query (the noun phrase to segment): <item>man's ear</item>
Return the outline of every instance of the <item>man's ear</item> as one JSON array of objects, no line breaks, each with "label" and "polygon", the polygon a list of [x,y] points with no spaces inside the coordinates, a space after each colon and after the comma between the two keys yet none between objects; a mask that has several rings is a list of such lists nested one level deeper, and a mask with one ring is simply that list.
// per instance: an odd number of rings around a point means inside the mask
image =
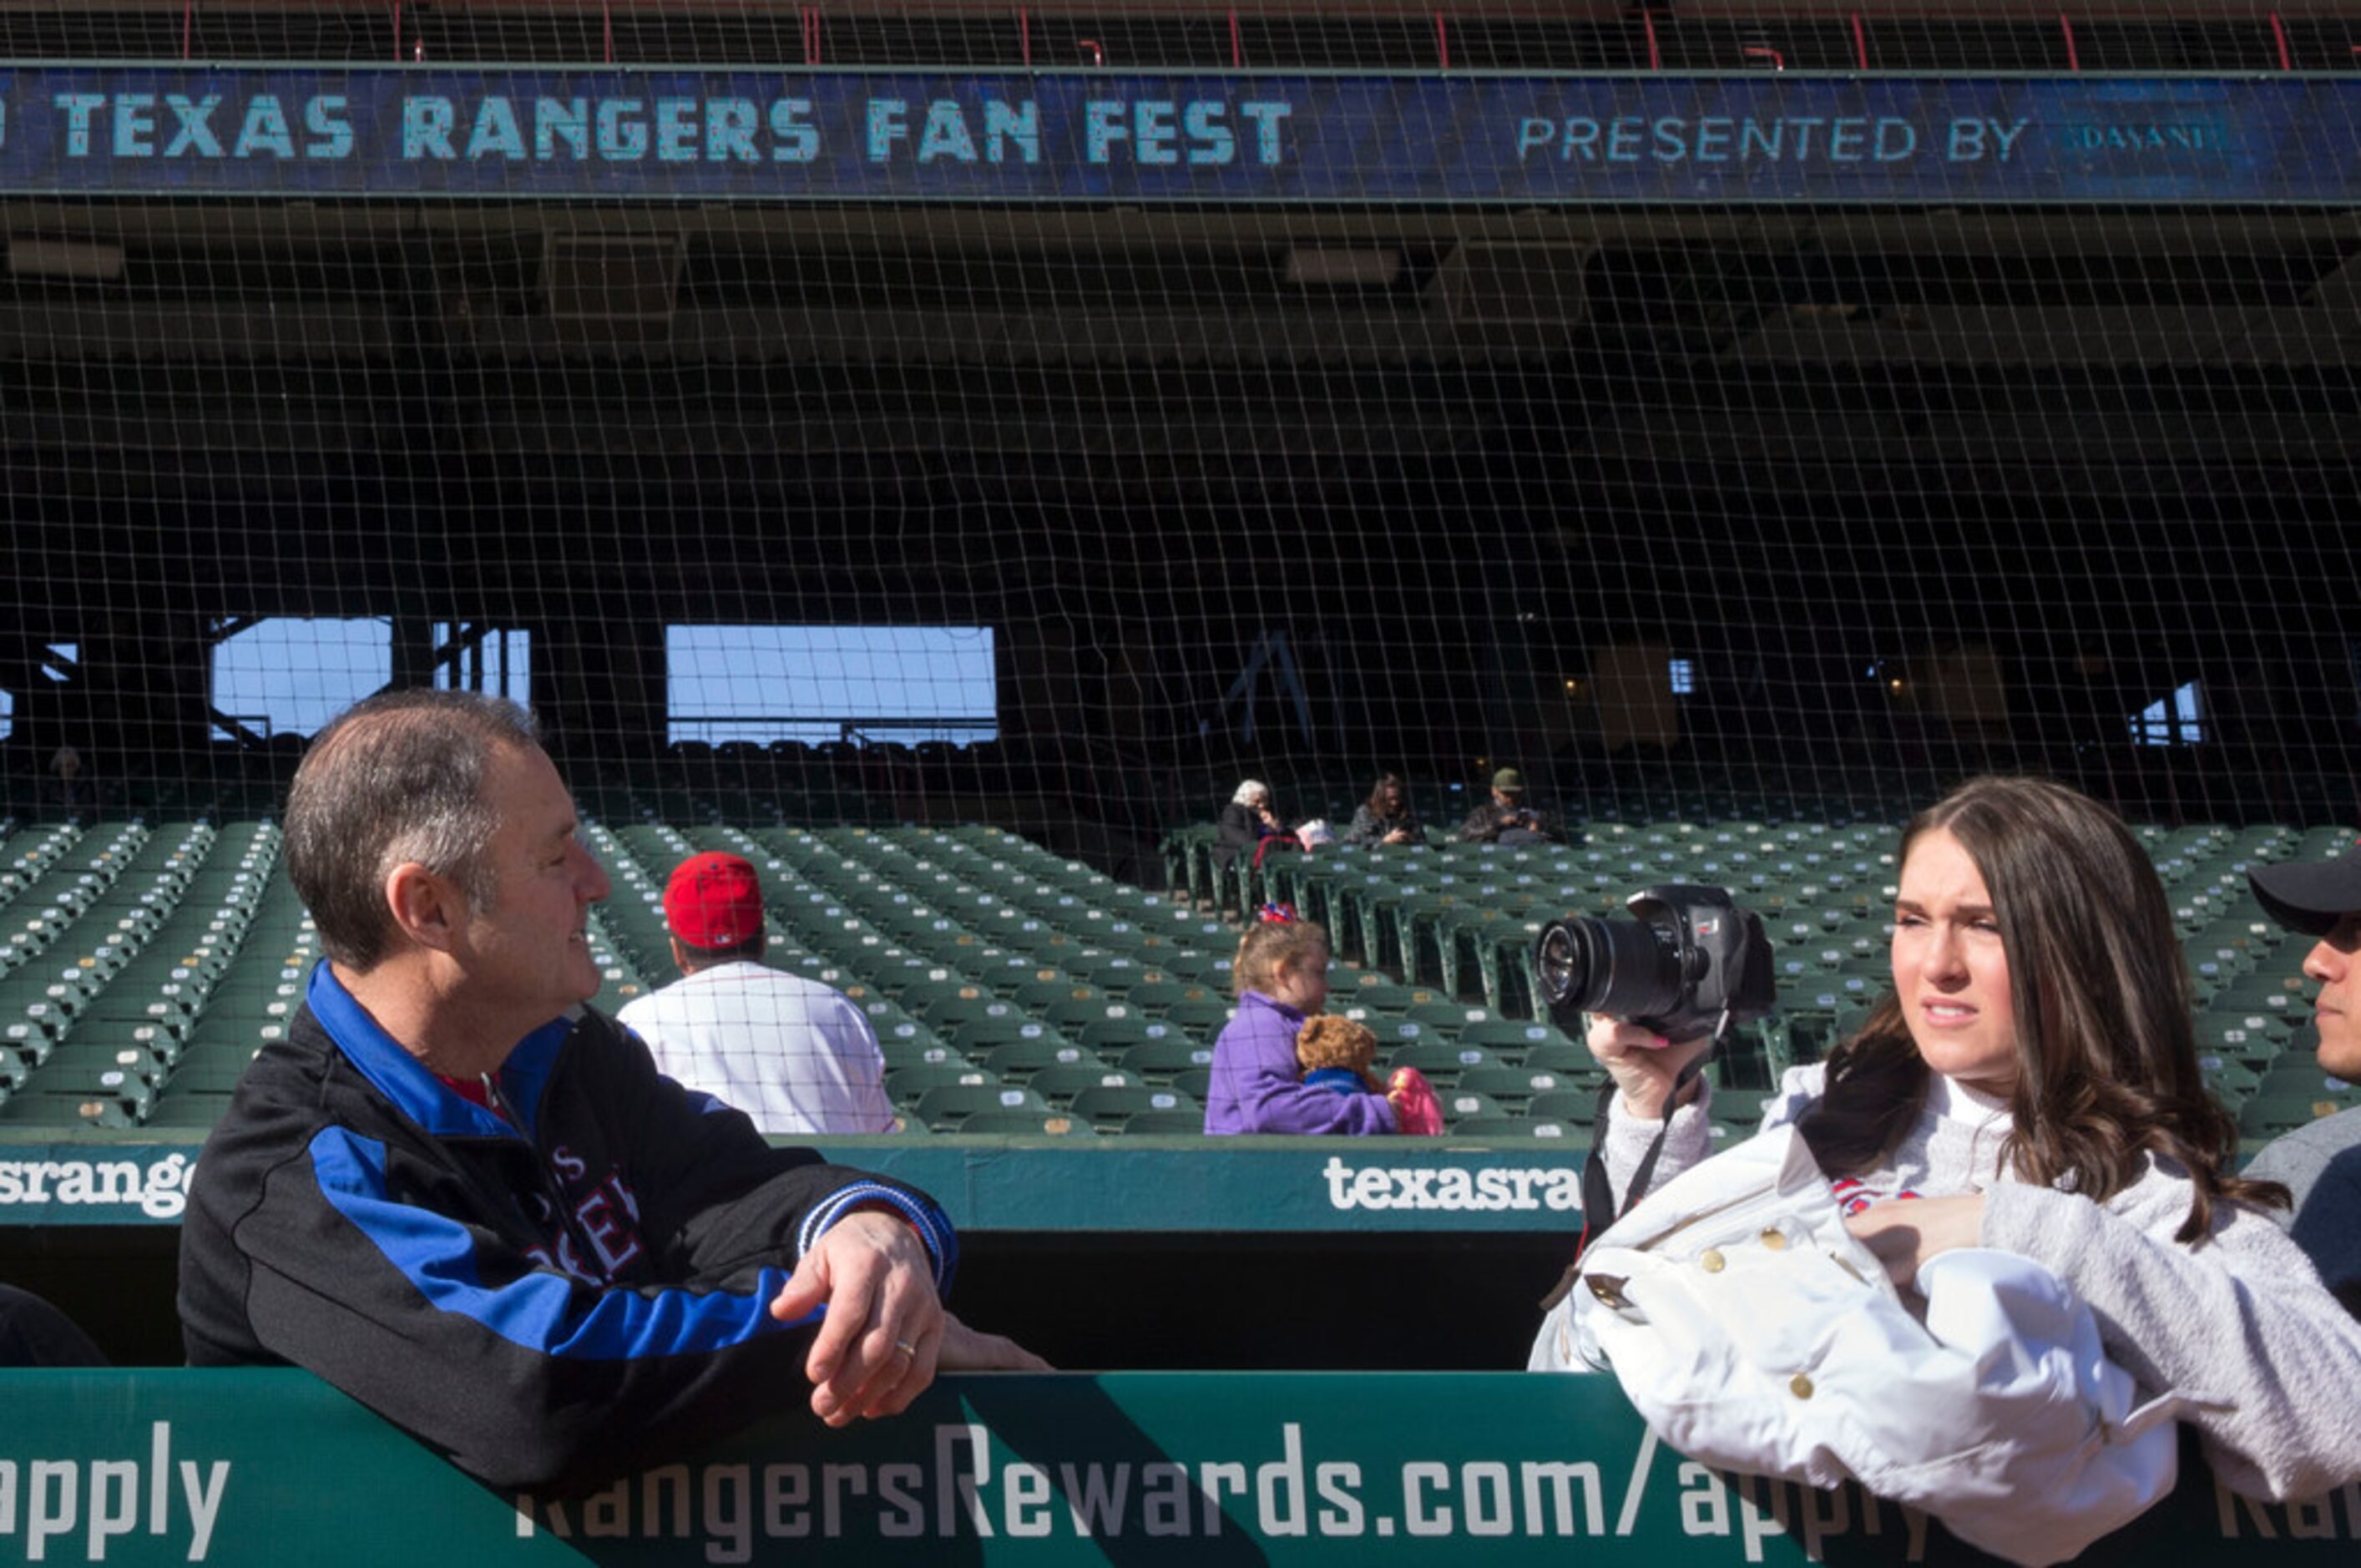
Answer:
[{"label": "man's ear", "polygon": [[464,892],[454,881],[435,874],[418,862],[402,862],[389,872],[384,888],[389,911],[397,927],[409,939],[431,950],[451,952],[467,912]]}]

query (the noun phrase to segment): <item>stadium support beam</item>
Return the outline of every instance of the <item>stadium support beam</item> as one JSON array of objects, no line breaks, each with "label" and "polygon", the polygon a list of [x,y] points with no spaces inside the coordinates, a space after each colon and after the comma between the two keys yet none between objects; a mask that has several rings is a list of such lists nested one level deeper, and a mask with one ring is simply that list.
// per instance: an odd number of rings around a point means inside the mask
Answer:
[{"label": "stadium support beam", "polygon": [[1314,740],[1309,698],[1284,629],[1261,632],[1250,652],[1244,668],[1224,693],[1218,710],[1225,723],[1233,704],[1241,704],[1239,732],[1241,740],[1251,742],[1254,738],[1257,696],[1261,675],[1270,670],[1280,698],[1294,710],[1301,736],[1307,744]]}]

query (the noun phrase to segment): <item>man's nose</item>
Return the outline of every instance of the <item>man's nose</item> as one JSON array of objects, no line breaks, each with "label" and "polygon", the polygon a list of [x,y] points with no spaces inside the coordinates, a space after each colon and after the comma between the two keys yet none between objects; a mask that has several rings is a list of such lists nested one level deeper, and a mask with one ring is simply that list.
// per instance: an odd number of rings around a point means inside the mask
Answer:
[{"label": "man's nose", "polygon": [[2301,972],[2308,977],[2323,984],[2334,983],[2341,980],[2351,958],[2324,938],[2312,948],[2301,966]]}]

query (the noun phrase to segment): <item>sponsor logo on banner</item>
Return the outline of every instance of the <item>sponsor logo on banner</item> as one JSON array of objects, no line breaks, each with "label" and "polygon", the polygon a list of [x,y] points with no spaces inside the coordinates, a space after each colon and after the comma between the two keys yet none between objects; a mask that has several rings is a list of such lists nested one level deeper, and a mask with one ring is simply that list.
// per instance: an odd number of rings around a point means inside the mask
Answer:
[{"label": "sponsor logo on banner", "polygon": [[1331,1157],[1322,1170],[1330,1208],[1340,1212],[1356,1210],[1483,1212],[1576,1212],[1580,1207],[1579,1169],[1572,1167],[1506,1167],[1473,1170],[1455,1167],[1399,1167],[1349,1164],[1341,1157]]},{"label": "sponsor logo on banner", "polygon": [[183,1214],[195,1162],[188,1153],[175,1152],[158,1157],[146,1150],[137,1155],[65,1155],[54,1150],[27,1151],[32,1157],[0,1158],[0,1209],[133,1210],[148,1220],[176,1220]]}]

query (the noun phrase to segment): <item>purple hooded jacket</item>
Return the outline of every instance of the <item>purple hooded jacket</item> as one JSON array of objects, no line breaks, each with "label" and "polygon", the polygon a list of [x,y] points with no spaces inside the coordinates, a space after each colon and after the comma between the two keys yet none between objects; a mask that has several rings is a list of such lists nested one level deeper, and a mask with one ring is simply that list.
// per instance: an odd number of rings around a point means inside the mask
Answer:
[{"label": "purple hooded jacket", "polygon": [[1209,1134],[1393,1134],[1398,1130],[1393,1107],[1385,1096],[1374,1093],[1338,1093],[1332,1090],[1303,1085],[1294,1046],[1305,1018],[1301,1013],[1260,992],[1249,990],[1215,1042],[1204,1130]]}]

